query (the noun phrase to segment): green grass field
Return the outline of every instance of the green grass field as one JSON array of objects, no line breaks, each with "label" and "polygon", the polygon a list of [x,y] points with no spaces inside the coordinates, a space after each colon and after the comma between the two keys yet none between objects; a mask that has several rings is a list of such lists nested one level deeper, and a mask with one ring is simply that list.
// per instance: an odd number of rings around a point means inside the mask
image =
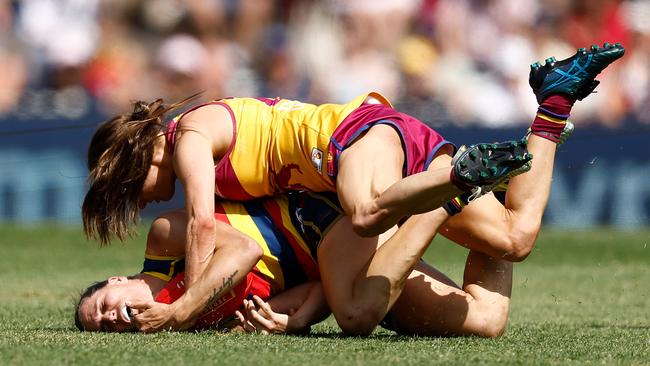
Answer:
[{"label": "green grass field", "polygon": [[[505,335],[498,339],[462,338],[416,338],[397,336],[391,332],[379,329],[368,339],[343,337],[331,318],[313,328],[310,337],[223,334],[208,332],[197,334],[166,332],[148,335],[136,334],[92,334],[76,332],[72,319],[72,302],[79,290],[90,282],[115,274],[133,274],[140,269],[143,238],[131,240],[128,244],[99,249],[95,244],[85,241],[80,230],[43,226],[19,229],[0,225],[0,365],[70,364],[173,365],[215,364],[232,365],[322,365],[357,364],[369,365],[422,364],[526,364],[598,364],[609,365],[650,364],[650,232],[621,232],[606,230],[571,232],[547,230],[541,235],[535,251],[525,262],[516,265],[510,323]],[[429,249],[425,258],[459,282],[464,262],[465,250],[438,238]]]}]

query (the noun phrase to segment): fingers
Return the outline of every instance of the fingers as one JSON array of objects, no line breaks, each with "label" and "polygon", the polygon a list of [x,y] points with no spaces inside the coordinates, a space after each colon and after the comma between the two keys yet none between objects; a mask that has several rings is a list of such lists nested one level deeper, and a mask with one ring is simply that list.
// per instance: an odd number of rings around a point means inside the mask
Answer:
[{"label": "fingers", "polygon": [[242,325],[244,324],[246,320],[242,313],[238,310],[236,310],[235,313],[235,315],[237,319]]},{"label": "fingers", "polygon": [[252,323],[258,332],[266,334],[275,327],[275,323],[259,313],[256,308],[254,303],[250,300],[244,300],[244,304],[246,313],[247,313],[246,317],[249,323]]},{"label": "fingers", "polygon": [[235,315],[240,324],[239,325],[244,332],[249,333],[254,333],[258,330],[257,329],[246,317],[243,313],[236,309],[235,314]]},{"label": "fingers", "polygon": [[153,302],[145,301],[127,301],[126,300],[125,305],[133,309],[135,309],[141,312],[145,311],[151,308],[151,303]]},{"label": "fingers", "polygon": [[269,304],[256,295],[253,295],[253,300],[258,307],[265,313],[270,316],[274,313]]},{"label": "fingers", "polygon": [[149,333],[166,329],[172,329],[167,312],[165,310],[167,309],[165,305],[156,303],[146,302],[133,303],[133,305],[138,306],[136,313],[133,317],[135,323],[140,331]]}]

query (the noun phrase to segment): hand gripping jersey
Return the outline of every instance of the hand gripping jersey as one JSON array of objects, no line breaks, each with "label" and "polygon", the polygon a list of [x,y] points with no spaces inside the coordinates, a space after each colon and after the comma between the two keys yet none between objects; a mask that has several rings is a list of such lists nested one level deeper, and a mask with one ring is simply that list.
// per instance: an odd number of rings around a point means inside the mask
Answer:
[{"label": "hand gripping jersey", "polygon": [[[244,98],[223,99],[208,104],[223,106],[229,111],[233,125],[233,135],[231,144],[225,156],[221,158],[215,167],[215,191],[221,197],[242,202],[257,197],[276,195],[291,190],[305,190],[315,192],[336,191],[335,183],[339,154],[353,142],[356,137],[377,123],[390,124],[400,135],[405,153],[404,175],[409,175],[425,170],[434,154],[441,146],[449,143],[433,130],[414,118],[393,109],[385,98],[377,93],[367,93],[346,104],[330,104],[316,105],[286,99]],[[182,121],[182,114],[169,123],[166,135],[168,143],[173,152],[175,142],[176,128]]]}]

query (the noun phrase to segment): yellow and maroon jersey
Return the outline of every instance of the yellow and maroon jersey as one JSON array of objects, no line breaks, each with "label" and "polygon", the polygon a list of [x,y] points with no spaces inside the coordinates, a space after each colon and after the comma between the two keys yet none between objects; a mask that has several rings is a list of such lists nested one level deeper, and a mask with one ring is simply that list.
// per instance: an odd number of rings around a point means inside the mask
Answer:
[{"label": "yellow and maroon jersey", "polygon": [[[377,93],[367,93],[346,104],[328,104],[316,105],[287,99],[249,98],[230,98],[210,103],[224,106],[230,113],[233,123],[233,141],[225,156],[220,160],[215,168],[217,194],[226,199],[241,201],[264,196],[271,196],[292,190],[307,190],[316,192],[335,191],[334,181],[327,173],[327,164],[333,157],[328,155],[328,147],[335,130],[343,121],[349,115],[363,103],[369,96],[386,105],[391,105],[384,97]],[[170,122],[166,135],[172,150],[175,143],[175,129],[182,115]]]}]

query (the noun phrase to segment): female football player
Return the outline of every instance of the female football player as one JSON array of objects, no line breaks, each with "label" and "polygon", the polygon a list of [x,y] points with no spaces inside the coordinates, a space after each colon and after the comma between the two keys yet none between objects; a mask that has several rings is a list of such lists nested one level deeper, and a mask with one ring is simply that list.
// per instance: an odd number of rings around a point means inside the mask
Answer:
[{"label": "female football player", "polygon": [[[225,292],[221,292],[222,282],[211,263],[190,292],[196,296],[203,287],[211,297],[202,299],[203,306],[190,323],[171,328],[182,329],[232,328],[238,324],[233,317],[245,299],[251,298],[260,305],[259,313],[249,304],[242,312],[250,315],[250,322],[243,322],[244,329],[250,331],[253,324],[258,327],[253,330],[277,333],[301,333],[330,313],[325,298],[312,255],[320,244],[325,245],[330,233],[348,231],[358,239],[350,245],[361,245],[363,251],[369,254],[376,249],[375,242],[357,236],[351,230],[350,220],[334,204],[336,197],[302,193],[241,203],[230,202],[218,204],[217,220],[235,226],[252,237],[258,237],[262,248],[260,260],[242,282]],[[408,278],[404,291],[391,311],[383,317],[382,326],[403,333],[429,335],[464,335],[497,336],[503,332],[507,318],[511,283],[512,263],[505,261],[493,260],[478,252],[471,252],[467,262],[463,291],[440,272],[420,261]],[[140,274],[129,277],[113,276],[86,289],[75,310],[75,323],[81,331],[130,331],[138,329],[139,307],[155,301],[169,304],[176,311],[182,311],[180,305],[184,300],[183,266],[184,238],[182,233],[186,216],[183,212],[171,212],[153,221],[148,237],[144,268]],[[211,259],[223,254],[217,249]],[[268,320],[258,314],[268,315]]]},{"label": "female football player", "polygon": [[[189,277],[201,272],[215,245],[215,226],[231,237],[237,234],[226,225],[216,225],[212,215],[214,208],[213,195],[241,200],[294,189],[336,191],[354,232],[366,235],[382,232],[406,215],[426,212],[412,216],[398,229],[391,229],[378,237],[370,237],[376,250],[369,254],[348,243],[349,231],[327,245],[320,245],[318,255],[319,267],[334,275],[323,274],[324,293],[340,326],[349,333],[367,334],[388,311],[399,296],[406,279],[440,226],[444,223],[443,233],[463,245],[499,258],[521,260],[531,251],[549,194],[555,145],[566,131],[566,119],[574,102],[588,95],[597,84],[595,76],[624,52],[622,46],[606,44],[604,48],[581,49],[571,58],[561,61],[549,58],[544,66],[532,64],[530,82],[541,104],[531,128],[529,149],[544,158],[528,174],[513,178],[504,207],[491,194],[460,210],[469,200],[466,194],[446,205],[446,210],[431,210],[452,196],[475,188],[471,198],[481,194],[485,185],[490,189],[501,180],[520,172],[530,158],[525,151],[525,143],[474,145],[451,160],[450,145],[434,132],[410,117],[392,110],[381,96],[373,93],[359,97],[350,104],[317,106],[286,100],[229,99],[200,106],[182,115],[169,125],[165,133],[160,130],[160,119],[165,110],[158,101],[150,105],[139,103],[133,114],[116,118],[99,128],[89,150],[91,186],[84,202],[83,215],[87,233],[97,232],[105,242],[112,231],[122,236],[130,218],[136,217],[137,205],[171,197],[176,175],[184,184],[187,200],[187,268]],[[151,329],[167,324],[169,318],[153,310],[142,314],[142,324],[151,319]],[[236,282],[244,272],[232,263],[221,267],[225,278],[232,274]],[[447,215],[462,212],[448,221]],[[118,203],[123,195],[127,202]]]}]

